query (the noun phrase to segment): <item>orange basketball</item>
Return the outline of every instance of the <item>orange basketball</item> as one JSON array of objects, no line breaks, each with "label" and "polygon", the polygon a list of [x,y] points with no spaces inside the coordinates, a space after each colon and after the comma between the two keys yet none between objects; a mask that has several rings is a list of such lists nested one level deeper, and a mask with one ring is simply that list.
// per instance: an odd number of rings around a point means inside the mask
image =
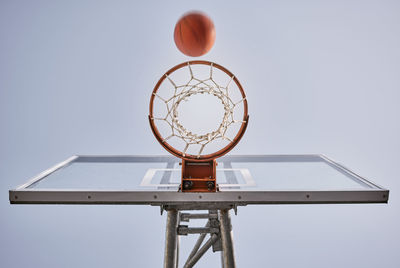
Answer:
[{"label": "orange basketball", "polygon": [[181,18],[180,18],[176,24],[174,32],[174,38],[177,48],[183,53],[188,56],[196,57],[201,56],[207,53],[212,47],[215,41],[215,29],[214,25],[212,21],[208,16],[203,13],[197,12],[191,12],[186,14]]}]

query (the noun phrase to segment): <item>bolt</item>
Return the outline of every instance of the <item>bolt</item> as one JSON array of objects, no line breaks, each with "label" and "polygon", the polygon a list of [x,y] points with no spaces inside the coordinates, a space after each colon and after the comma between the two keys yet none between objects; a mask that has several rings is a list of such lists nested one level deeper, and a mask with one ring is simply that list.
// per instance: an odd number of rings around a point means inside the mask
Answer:
[{"label": "bolt", "polygon": [[183,189],[186,190],[190,190],[193,186],[193,182],[191,181],[184,181],[183,184]]},{"label": "bolt", "polygon": [[210,181],[208,183],[207,181],[207,186],[209,191],[212,191],[215,187],[215,186],[214,182]]}]

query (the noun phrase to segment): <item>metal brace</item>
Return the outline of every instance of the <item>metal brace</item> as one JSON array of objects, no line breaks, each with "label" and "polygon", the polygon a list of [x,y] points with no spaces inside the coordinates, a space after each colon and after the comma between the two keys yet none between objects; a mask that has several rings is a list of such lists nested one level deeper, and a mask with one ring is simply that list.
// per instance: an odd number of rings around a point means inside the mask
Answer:
[{"label": "metal brace", "polygon": [[216,219],[218,218],[218,214],[210,213],[196,213],[198,214],[192,213],[180,213],[180,221],[187,222],[189,222],[190,219]]},{"label": "metal brace", "polygon": [[219,225],[217,228],[213,227],[188,227],[188,225],[179,225],[177,231],[178,235],[198,234],[205,234],[209,233],[212,234],[218,234],[219,232]]},{"label": "metal brace", "polygon": [[160,205],[160,215],[163,215],[163,213],[165,209],[165,205]]}]

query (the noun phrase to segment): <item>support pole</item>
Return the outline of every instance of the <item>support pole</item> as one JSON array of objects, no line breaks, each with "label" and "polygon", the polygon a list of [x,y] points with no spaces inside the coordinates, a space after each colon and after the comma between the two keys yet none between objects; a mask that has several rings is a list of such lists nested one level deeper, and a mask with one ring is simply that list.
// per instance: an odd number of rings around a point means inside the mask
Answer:
[{"label": "support pole", "polygon": [[177,260],[177,236],[178,216],[178,212],[175,210],[168,210],[167,218],[166,235],[165,249],[164,258],[164,268],[176,268]]},{"label": "support pole", "polygon": [[180,241],[180,236],[177,236],[177,242],[176,257],[176,263],[175,268],[179,268],[179,257]]},{"label": "support pole", "polygon": [[230,219],[229,210],[223,209],[225,210],[220,210],[220,227],[221,231],[222,251],[222,255],[223,267],[235,268],[236,267],[234,255],[233,243],[232,232],[232,228]]}]

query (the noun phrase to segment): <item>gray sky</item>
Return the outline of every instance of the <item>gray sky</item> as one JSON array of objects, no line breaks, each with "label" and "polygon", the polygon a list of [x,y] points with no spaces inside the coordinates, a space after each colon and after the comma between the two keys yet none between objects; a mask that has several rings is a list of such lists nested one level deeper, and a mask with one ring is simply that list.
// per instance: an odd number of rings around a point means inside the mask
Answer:
[{"label": "gray sky", "polygon": [[[74,154],[167,154],[153,137],[147,119],[149,97],[156,82],[163,73],[174,65],[190,59],[179,52],[173,42],[173,25],[184,12],[194,9],[208,13],[216,25],[216,43],[211,52],[200,58],[222,64],[238,76],[248,96],[250,123],[244,138],[232,153],[245,154],[323,153],[391,190],[389,205],[336,205],[254,206],[240,208],[238,216],[232,216],[238,267],[399,267],[400,211],[399,189],[400,113],[400,5],[398,1],[251,1],[146,1],[141,2],[125,1],[4,1],[0,1],[0,167],[0,267],[161,267],[163,258],[165,216],[160,216],[158,207],[120,206],[11,206],[8,202],[8,190],[24,182],[30,177]],[[219,266],[219,254],[209,253],[196,267]],[[184,238],[182,255],[186,256],[193,240]]]}]

